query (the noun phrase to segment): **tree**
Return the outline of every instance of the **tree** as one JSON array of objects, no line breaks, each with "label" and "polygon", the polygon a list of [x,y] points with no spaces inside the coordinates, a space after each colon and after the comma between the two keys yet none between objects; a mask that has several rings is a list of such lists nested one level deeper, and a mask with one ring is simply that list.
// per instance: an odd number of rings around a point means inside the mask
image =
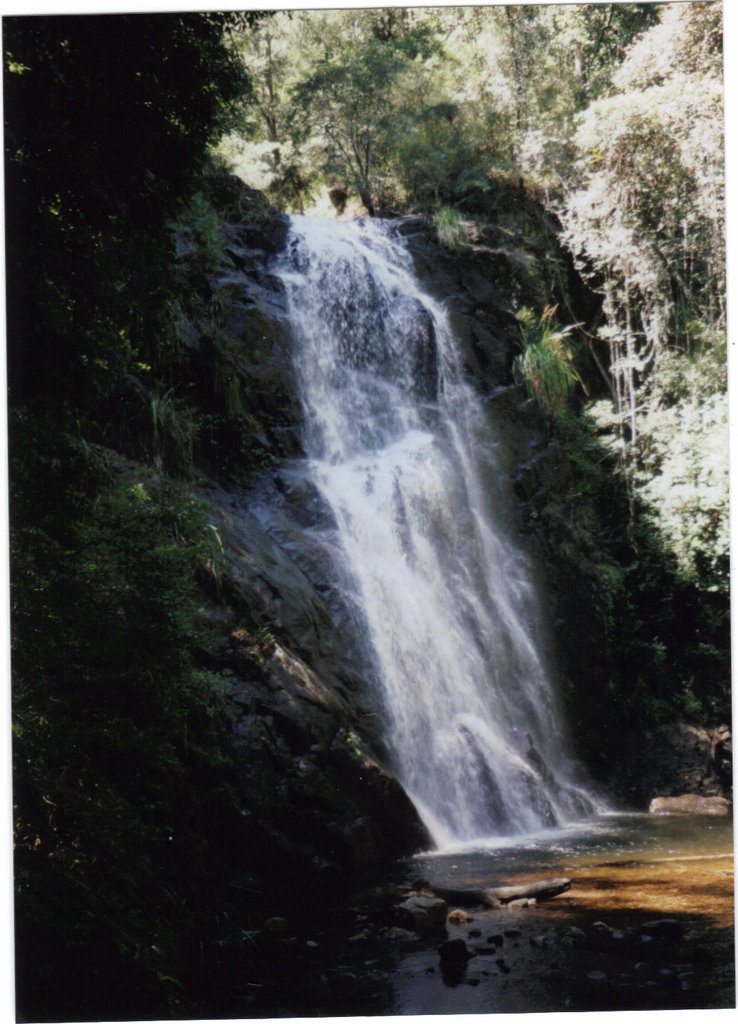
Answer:
[{"label": "tree", "polygon": [[598,334],[607,347],[615,394],[614,410],[603,403],[591,411],[619,457],[632,511],[641,503],[677,560],[681,572],[701,591],[727,592],[727,459],[721,439],[727,428],[727,383],[725,375],[725,228],[721,11],[718,3],[672,4],[661,10],[659,23],[634,42],[613,78],[613,93],[594,102],[581,116],[576,136],[578,181],[560,210],[568,243],[603,294],[606,322]]},{"label": "tree", "polygon": [[27,401],[34,395],[78,417],[81,406],[91,407],[93,395],[103,396],[122,360],[135,351],[161,311],[172,241],[166,226],[186,198],[210,144],[223,130],[226,115],[249,87],[245,71],[223,45],[224,20],[216,15],[118,15],[112,16],[11,17],[4,20],[5,75],[8,338],[9,380],[12,401]]},{"label": "tree", "polygon": [[392,18],[370,11],[362,17],[347,13],[334,22],[334,29],[310,74],[294,88],[293,98],[304,119],[306,130],[316,136],[322,149],[325,172],[347,180],[355,187],[366,210],[373,217],[376,212],[375,196],[377,178],[386,161],[385,140],[391,131],[396,104],[394,92],[404,71],[431,53],[432,44],[429,34],[424,28],[411,25],[403,18]]},{"label": "tree", "polygon": [[721,328],[725,313],[724,213],[720,7],[715,4],[671,5],[663,11],[662,20],[633,46],[614,78],[615,93],[594,103],[582,114],[577,134],[579,187],[572,189],[561,212],[570,248],[581,257],[582,267],[597,276],[604,294],[607,325],[601,333],[609,346],[624,452],[633,464],[638,457],[643,386],[656,362],[671,344],[687,348],[688,325],[695,320]]}]

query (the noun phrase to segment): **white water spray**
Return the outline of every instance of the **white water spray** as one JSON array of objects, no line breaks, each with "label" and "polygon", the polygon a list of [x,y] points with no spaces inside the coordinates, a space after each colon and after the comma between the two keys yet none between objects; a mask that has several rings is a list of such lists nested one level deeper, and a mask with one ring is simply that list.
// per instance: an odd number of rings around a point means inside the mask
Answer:
[{"label": "white water spray", "polygon": [[463,375],[456,344],[443,308],[419,289],[406,247],[379,222],[331,222],[295,217],[279,272],[285,284],[296,348],[295,358],[305,415],[305,444],[314,480],[336,517],[341,544],[335,555],[352,583],[366,627],[393,766],[438,846],[485,837],[525,833],[560,824],[593,810],[591,800],[571,776],[551,683],[538,651],[536,598],[525,556],[501,527],[494,437],[477,396]]}]

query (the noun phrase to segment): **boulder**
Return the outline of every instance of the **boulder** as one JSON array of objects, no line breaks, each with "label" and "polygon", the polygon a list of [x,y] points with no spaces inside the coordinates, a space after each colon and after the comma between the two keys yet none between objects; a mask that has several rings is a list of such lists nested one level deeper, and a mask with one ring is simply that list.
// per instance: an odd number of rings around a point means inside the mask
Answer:
[{"label": "boulder", "polygon": [[396,941],[406,941],[415,940],[416,936],[414,932],[407,929],[395,926],[380,930],[379,934],[381,938]]},{"label": "boulder", "polygon": [[445,900],[431,896],[412,896],[396,907],[396,917],[400,923],[412,928],[419,934],[427,934],[444,927],[448,913],[448,906]]},{"label": "boulder", "polygon": [[653,798],[649,807],[649,813],[656,815],[693,815],[724,816],[729,813],[730,802],[722,796],[701,796],[697,794],[684,794],[680,796],[662,797]]},{"label": "boulder", "polygon": [[339,216],[345,212],[346,206],[349,196],[347,185],[342,182],[333,186],[329,189],[328,194],[331,203]]}]

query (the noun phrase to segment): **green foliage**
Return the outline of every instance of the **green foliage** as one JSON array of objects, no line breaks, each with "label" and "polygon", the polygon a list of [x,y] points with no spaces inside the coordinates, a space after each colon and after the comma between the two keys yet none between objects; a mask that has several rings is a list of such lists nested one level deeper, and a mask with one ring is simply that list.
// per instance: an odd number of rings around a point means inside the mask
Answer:
[{"label": "green foliage", "polygon": [[141,457],[182,475],[192,466],[196,416],[181,394],[186,334],[204,292],[185,288],[174,270],[172,222],[184,216],[182,230],[205,267],[213,267],[221,254],[213,215],[195,188],[211,145],[248,87],[248,78],[223,42],[227,15],[10,17],[4,21],[6,142],[8,343],[12,637],[18,996],[23,1014],[38,1019],[100,1019],[112,1013],[133,1017],[188,1014],[208,983],[198,951],[223,942],[224,877],[210,817],[213,807],[229,813],[226,703],[218,680],[196,663],[202,635],[194,576],[216,572],[218,556],[198,508],[176,487],[132,460]]},{"label": "green foliage", "polygon": [[673,4],[662,9],[659,22],[632,46],[613,78],[613,91],[587,108],[581,116],[575,138],[578,151],[575,186],[561,210],[567,243],[602,290],[607,324],[598,332],[608,348],[617,408],[622,461],[627,474],[632,475],[641,456],[641,434],[653,409],[648,383],[670,348],[681,349],[693,319],[720,330],[725,324],[725,215],[723,149],[723,92],[721,74],[721,12],[719,4]]},{"label": "green foliage", "polygon": [[192,409],[176,397],[172,388],[164,392],[156,390],[151,393],[150,397],[154,458],[155,464],[166,468],[175,475],[187,476],[193,468],[193,444],[198,431],[198,424]]},{"label": "green foliage", "polygon": [[[171,241],[166,225],[178,212],[202,166],[207,148],[221,130],[223,112],[241,96],[249,83],[242,68],[222,45],[224,19],[216,15],[158,15],[15,17],[4,19],[6,136],[6,183],[12,198],[7,217],[9,383],[17,400],[35,398],[68,412],[74,422],[83,407],[89,415],[105,416],[110,394],[129,357],[138,353],[145,330],[155,333],[168,287]],[[20,75],[14,69],[20,64],[29,69]]]},{"label": "green foliage", "polygon": [[703,587],[710,574],[700,581],[693,575],[685,574],[651,508],[639,499],[632,510],[615,470],[617,459],[593,417],[570,414],[558,416],[553,424],[557,486],[542,494],[536,507],[535,529],[544,538],[553,582],[552,596],[570,723],[580,752],[595,768],[604,754],[604,764],[622,755],[622,732],[632,730],[634,720],[645,729],[681,717],[699,722],[716,721],[730,712],[729,610],[723,594]]},{"label": "green foliage", "polygon": [[[629,544],[635,547],[637,577],[628,585],[641,645],[627,644],[638,703],[653,720],[672,714],[726,715],[729,703],[728,618],[729,559],[725,297],[721,10],[718,4],[672,4],[659,9],[658,22],[633,43],[612,78],[612,89],[582,112],[576,133],[575,188],[561,209],[566,241],[604,295],[605,323],[597,333],[607,347],[614,398],[600,401],[588,411],[628,500]],[[643,624],[660,627],[646,635]]]},{"label": "green foliage", "polygon": [[225,246],[219,230],[219,218],[211,204],[202,192],[197,192],[189,198],[173,225],[174,232],[180,232],[189,251],[185,258],[206,272],[212,272],[224,263],[225,255]]},{"label": "green foliage", "polygon": [[[105,1014],[104,1006],[176,1010],[191,989],[187,974],[188,951],[209,928],[207,898],[214,865],[205,870],[207,846],[199,818],[203,804],[226,786],[227,712],[220,680],[195,666],[194,651],[202,636],[193,573],[218,557],[200,507],[171,484],[144,471],[122,473],[108,456],[75,443],[57,442],[24,472],[46,476],[28,484],[14,476],[13,509],[26,515],[14,525],[12,590],[16,869],[18,928],[19,998],[39,1015]],[[64,498],[63,517],[51,518],[38,500],[53,494]],[[189,879],[193,871],[203,872],[199,905]],[[80,982],[71,986],[63,974],[76,963]],[[174,983],[160,986],[164,974]]]},{"label": "green foliage", "polygon": [[[713,592],[727,597],[729,585],[729,512],[728,417],[726,340],[724,331],[711,331],[694,321],[683,348],[672,348],[659,354],[644,388],[637,443],[631,446],[638,457],[630,472],[632,492],[650,523],[676,562],[680,576],[701,593]],[[617,410],[605,399],[589,408],[588,414],[610,451],[622,458],[623,443],[620,437]]]},{"label": "green foliage", "polygon": [[676,557],[681,572],[700,590],[713,590],[728,594],[730,561],[727,363],[725,333],[698,329],[690,351],[669,350],[659,355],[648,380],[638,443],[639,456],[634,478],[635,491],[646,506],[655,526]]},{"label": "green foliage", "polygon": [[658,19],[658,4],[624,4],[449,8],[284,13],[254,26],[240,37],[237,45],[255,81],[253,108],[259,120],[259,146],[242,149],[238,158],[239,172],[258,187],[268,187],[248,160],[269,162],[275,200],[301,210],[319,176],[329,185],[340,179],[351,185],[365,204],[390,211],[407,205],[429,211],[439,203],[484,210],[489,191],[488,171],[505,169],[560,195],[575,158],[572,136],[575,117],[591,100],[605,94],[630,42]]},{"label": "green foliage", "polygon": [[458,210],[448,206],[439,206],[432,217],[438,240],[443,246],[451,251],[461,250],[467,242],[467,230],[461,215]]},{"label": "green foliage", "polygon": [[385,156],[383,152],[384,139],[392,124],[394,89],[400,77],[415,61],[430,54],[432,43],[428,32],[421,27],[406,27],[404,31],[387,35],[375,32],[377,14],[366,18],[363,32],[332,39],[317,61],[310,75],[298,84],[293,91],[294,101],[303,114],[305,122],[321,138],[325,173],[351,181],[368,213],[374,214],[377,171],[381,172]]},{"label": "green foliage", "polygon": [[434,103],[430,97],[419,107],[413,95],[411,101],[397,110],[392,131],[387,136],[386,142],[392,177],[397,181],[396,191],[418,209],[431,209],[441,204],[463,203],[470,208],[480,207],[491,188],[487,175],[491,153],[492,126],[460,105],[443,99]]},{"label": "green foliage", "polygon": [[577,383],[583,383],[573,364],[573,353],[567,338],[573,327],[560,328],[553,320],[555,308],[547,308],[538,320],[530,309],[524,307],[516,315],[521,325],[522,353],[515,358],[514,371],[525,383],[530,394],[548,415],[554,416],[566,410]]}]

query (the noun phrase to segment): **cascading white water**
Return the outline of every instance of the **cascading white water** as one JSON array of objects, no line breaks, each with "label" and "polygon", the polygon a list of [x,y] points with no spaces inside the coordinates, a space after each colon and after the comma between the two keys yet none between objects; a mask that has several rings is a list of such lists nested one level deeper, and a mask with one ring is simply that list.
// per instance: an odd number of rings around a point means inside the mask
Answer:
[{"label": "cascading white water", "polygon": [[313,478],[336,517],[341,542],[335,554],[352,586],[365,622],[394,770],[418,809],[436,845],[529,832],[579,817],[593,806],[570,776],[553,691],[535,641],[539,615],[527,560],[500,525],[505,516],[495,481],[495,441],[477,395],[463,375],[455,341],[442,307],[419,289],[405,245],[378,221],[332,222],[293,217],[289,241],[278,271],[286,288],[296,349],[295,360],[305,414],[305,441]]}]

